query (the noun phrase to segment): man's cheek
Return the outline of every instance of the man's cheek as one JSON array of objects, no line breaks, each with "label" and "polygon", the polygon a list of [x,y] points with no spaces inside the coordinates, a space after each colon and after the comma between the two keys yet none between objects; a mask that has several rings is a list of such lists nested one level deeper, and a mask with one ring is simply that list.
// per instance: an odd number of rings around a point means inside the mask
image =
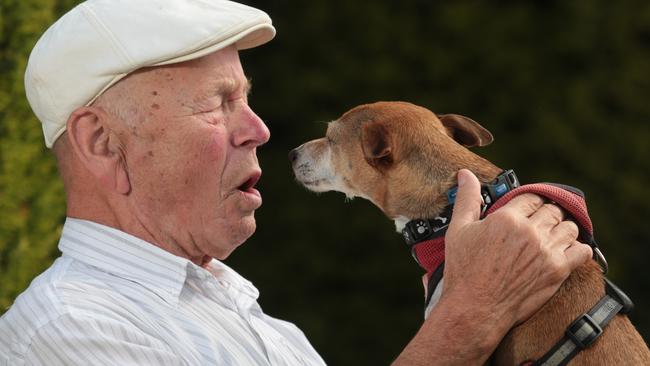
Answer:
[{"label": "man's cheek", "polygon": [[195,155],[196,158],[203,157],[212,160],[222,157],[229,144],[227,132],[223,126],[211,126],[210,128],[197,131],[197,135],[193,139]]}]

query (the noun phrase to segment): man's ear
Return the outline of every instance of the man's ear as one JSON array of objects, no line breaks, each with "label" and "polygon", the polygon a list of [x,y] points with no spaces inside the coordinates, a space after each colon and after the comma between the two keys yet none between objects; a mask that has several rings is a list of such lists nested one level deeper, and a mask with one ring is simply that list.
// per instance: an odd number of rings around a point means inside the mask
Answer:
[{"label": "man's ear", "polygon": [[489,145],[493,140],[492,134],[478,123],[470,118],[461,115],[453,114],[446,114],[437,116],[445,127],[449,136],[461,144],[468,147],[481,146]]},{"label": "man's ear", "polygon": [[114,191],[119,194],[128,194],[131,188],[126,167],[122,153],[119,149],[119,142],[115,141],[118,137],[113,134],[107,124],[110,116],[100,108],[91,106],[79,108],[73,112],[67,122],[66,133],[69,142],[75,154],[85,167],[89,173],[93,175],[103,184],[105,189]]},{"label": "man's ear", "polygon": [[361,127],[361,136],[362,148],[366,161],[372,166],[379,168],[386,168],[393,164],[394,158],[394,148],[392,139],[390,133],[383,124],[374,121],[370,121],[364,123]]}]

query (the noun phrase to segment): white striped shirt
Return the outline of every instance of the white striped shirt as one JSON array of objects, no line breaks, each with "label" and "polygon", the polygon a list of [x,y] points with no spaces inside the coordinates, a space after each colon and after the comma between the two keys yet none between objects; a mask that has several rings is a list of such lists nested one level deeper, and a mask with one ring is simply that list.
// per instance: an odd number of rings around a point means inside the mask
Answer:
[{"label": "white striped shirt", "polygon": [[67,218],[59,244],[62,254],[49,269],[37,277],[0,320],[0,365],[325,365],[323,361],[297,327],[290,323],[267,316],[257,303],[258,291],[252,284],[223,263],[214,260],[204,269],[183,258],[171,254],[147,242],[115,229],[89,221]]}]

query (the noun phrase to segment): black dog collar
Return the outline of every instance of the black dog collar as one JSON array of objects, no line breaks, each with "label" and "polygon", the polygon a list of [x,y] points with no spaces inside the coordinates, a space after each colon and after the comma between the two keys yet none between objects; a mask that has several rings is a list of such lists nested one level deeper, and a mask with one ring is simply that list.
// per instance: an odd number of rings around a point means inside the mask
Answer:
[{"label": "black dog collar", "polygon": [[[447,191],[448,204],[437,217],[430,219],[418,219],[412,220],[407,223],[402,231],[403,237],[409,247],[426,240],[430,240],[444,235],[450,222],[457,193],[459,187],[455,186]],[[512,190],[520,186],[519,180],[513,170],[505,170],[491,182],[481,186],[481,195],[484,203],[481,214],[485,213],[485,211],[501,197]]]}]

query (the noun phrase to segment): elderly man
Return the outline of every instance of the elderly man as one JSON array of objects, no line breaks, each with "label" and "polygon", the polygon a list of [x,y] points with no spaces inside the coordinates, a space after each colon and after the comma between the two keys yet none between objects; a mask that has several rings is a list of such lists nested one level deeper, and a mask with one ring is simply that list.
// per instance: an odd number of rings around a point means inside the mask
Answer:
[{"label": "elderly man", "polygon": [[[236,272],[220,262],[255,232],[254,212],[263,202],[254,186],[260,175],[255,149],[269,140],[269,130],[247,103],[248,82],[240,63],[238,50],[257,46],[270,40],[275,32],[267,15],[256,9],[223,0],[88,0],[61,18],[43,35],[32,52],[26,74],[27,95],[34,111],[42,122],[46,145],[54,150],[67,193],[67,218],[59,245],[62,256],[25,291],[0,321],[0,364],[23,365],[321,365],[325,363],[296,326],[264,314],[257,303],[258,291]],[[478,180],[466,170],[458,173],[460,187],[453,220],[447,236],[447,261],[444,294],[417,334],[395,361],[396,365],[463,365],[484,363],[509,328],[530,316],[550,297],[572,270],[592,255],[588,246],[576,244],[576,225],[562,220],[560,210],[531,195],[518,197],[488,219],[479,221],[480,197]]]}]

